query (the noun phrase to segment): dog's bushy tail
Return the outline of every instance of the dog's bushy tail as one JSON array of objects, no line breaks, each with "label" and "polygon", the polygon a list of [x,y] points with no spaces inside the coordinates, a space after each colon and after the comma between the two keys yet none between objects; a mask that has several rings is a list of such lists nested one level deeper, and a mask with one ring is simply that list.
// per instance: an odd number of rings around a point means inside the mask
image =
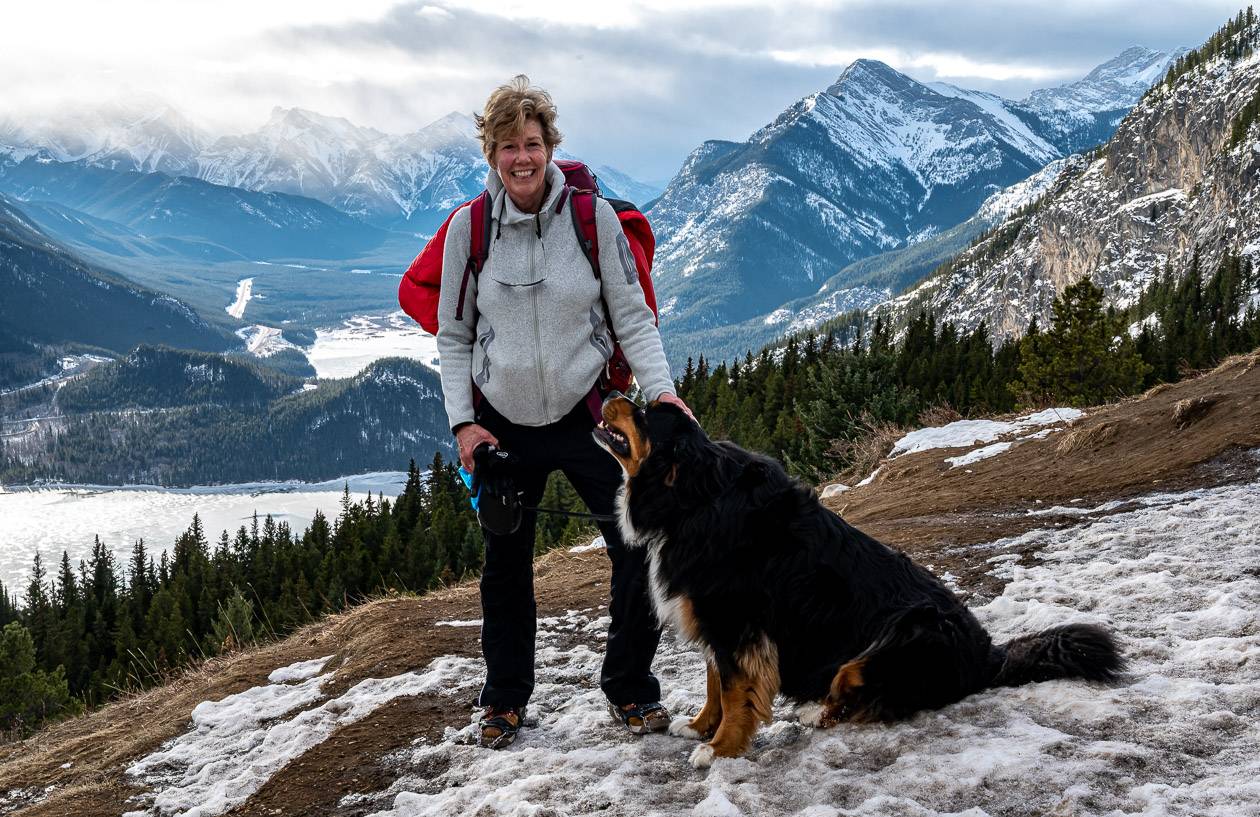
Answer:
[{"label": "dog's bushy tail", "polygon": [[995,650],[1000,664],[990,686],[1017,686],[1029,683],[1062,678],[1078,678],[1099,682],[1114,682],[1124,669],[1125,663],[1111,634],[1102,627],[1086,624],[1069,624],[1048,629],[1038,633],[1013,639]]}]

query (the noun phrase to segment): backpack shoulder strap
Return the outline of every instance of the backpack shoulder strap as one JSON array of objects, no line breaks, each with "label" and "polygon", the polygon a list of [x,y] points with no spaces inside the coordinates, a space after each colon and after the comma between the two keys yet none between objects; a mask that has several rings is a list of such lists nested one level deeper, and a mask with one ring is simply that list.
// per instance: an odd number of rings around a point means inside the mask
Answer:
[{"label": "backpack shoulder strap", "polygon": [[462,276],[455,318],[462,321],[468,283],[470,276],[474,279],[478,277],[488,257],[490,240],[492,212],[489,191],[484,191],[469,203],[470,213],[470,247],[468,259]]},{"label": "backpack shoulder strap", "polygon": [[596,195],[593,191],[572,189],[570,196],[570,209],[578,241],[591,266],[597,281],[601,278],[599,262],[599,246],[596,216]]}]

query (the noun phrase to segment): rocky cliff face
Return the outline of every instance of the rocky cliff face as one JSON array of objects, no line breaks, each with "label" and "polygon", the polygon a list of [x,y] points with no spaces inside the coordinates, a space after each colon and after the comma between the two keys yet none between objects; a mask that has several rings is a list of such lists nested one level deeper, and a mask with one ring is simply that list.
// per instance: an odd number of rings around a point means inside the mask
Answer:
[{"label": "rocky cliff face", "polygon": [[[1232,56],[1227,52],[1182,75],[1169,86],[1157,85],[1125,118],[1104,149],[1073,161],[1050,191],[1027,212],[1016,214],[920,286],[880,309],[898,320],[924,307],[967,328],[986,320],[997,339],[1022,333],[1034,315],[1044,322],[1055,296],[1085,275],[1106,290],[1110,303],[1125,307],[1168,265],[1179,274],[1197,249],[1207,270],[1229,251],[1260,255],[1260,133],[1254,126],[1240,143],[1230,145],[1234,118],[1260,91],[1260,53]],[[1260,27],[1254,25],[1240,33],[1239,52],[1255,49]]]}]

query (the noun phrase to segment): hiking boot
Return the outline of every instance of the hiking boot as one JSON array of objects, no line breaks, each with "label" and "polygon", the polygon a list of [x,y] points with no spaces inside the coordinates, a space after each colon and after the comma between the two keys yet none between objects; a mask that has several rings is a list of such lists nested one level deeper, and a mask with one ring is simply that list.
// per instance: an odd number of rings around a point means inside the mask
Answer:
[{"label": "hiking boot", "polygon": [[662,732],[668,729],[671,721],[671,717],[667,709],[659,702],[653,702],[645,704],[630,704],[618,706],[610,702],[610,711],[615,719],[626,727],[632,734],[643,734],[651,732]]},{"label": "hiking boot", "polygon": [[525,708],[500,708],[491,706],[486,708],[478,723],[479,732],[478,745],[490,749],[502,749],[510,745],[516,738],[525,714]]}]

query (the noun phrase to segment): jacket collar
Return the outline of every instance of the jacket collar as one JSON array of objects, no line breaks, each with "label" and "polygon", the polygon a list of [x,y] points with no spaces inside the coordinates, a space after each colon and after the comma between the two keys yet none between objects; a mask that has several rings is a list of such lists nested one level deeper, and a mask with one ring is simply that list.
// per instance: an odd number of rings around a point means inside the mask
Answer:
[{"label": "jacket collar", "polygon": [[[486,187],[492,198],[492,213],[503,224],[508,225],[535,220],[535,214],[520,211],[507,194],[504,186],[496,171],[492,167],[487,174]],[[545,175],[545,183],[550,187],[539,212],[545,216],[552,210],[565,188],[566,180],[563,172],[553,160],[547,164]]]}]

